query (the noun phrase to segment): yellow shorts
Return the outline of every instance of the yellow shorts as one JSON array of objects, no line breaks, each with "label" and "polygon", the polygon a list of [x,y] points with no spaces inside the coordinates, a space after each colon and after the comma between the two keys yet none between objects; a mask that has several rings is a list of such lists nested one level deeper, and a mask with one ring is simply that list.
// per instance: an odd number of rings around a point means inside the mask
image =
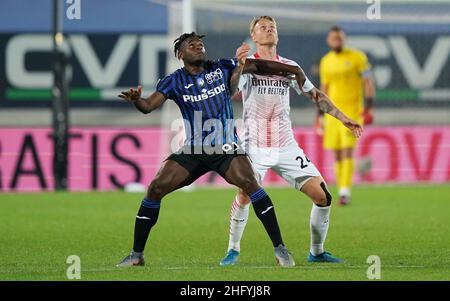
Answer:
[{"label": "yellow shorts", "polygon": [[323,144],[324,148],[332,150],[338,150],[348,148],[355,148],[357,140],[349,129],[344,126],[340,121],[335,118],[331,116],[326,115],[324,118],[324,133]]}]

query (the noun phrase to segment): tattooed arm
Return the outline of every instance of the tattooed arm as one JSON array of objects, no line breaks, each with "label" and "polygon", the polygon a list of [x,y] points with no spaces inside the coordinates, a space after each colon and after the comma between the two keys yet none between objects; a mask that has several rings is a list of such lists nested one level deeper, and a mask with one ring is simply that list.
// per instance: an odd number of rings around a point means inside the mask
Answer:
[{"label": "tattooed arm", "polygon": [[322,112],[327,113],[341,121],[344,125],[351,130],[355,137],[360,137],[362,133],[362,127],[357,123],[349,118],[338,109],[328,97],[326,94],[316,88],[306,92],[302,89],[306,80],[306,76],[303,70],[298,66],[289,65],[273,61],[258,59],[247,59],[245,62],[245,68],[240,72],[245,73],[252,73],[266,75],[277,75],[289,77],[294,76],[301,90],[318,108]]},{"label": "tattooed arm", "polygon": [[313,89],[305,93],[306,96],[314,103],[315,103],[318,108],[321,112],[326,113],[332,116],[341,121],[343,125],[350,129],[355,137],[359,138],[362,134],[363,128],[357,123],[349,118],[336,107],[326,94],[317,88],[313,88]]},{"label": "tattooed arm", "polygon": [[319,111],[326,113],[334,117],[340,121],[345,126],[352,131],[353,135],[358,138],[362,135],[363,129],[361,125],[349,118],[342,112],[337,108],[325,93],[315,87],[306,93],[303,89],[304,84],[306,80],[306,76],[303,70],[299,66],[298,69],[295,73],[295,78],[298,84],[304,95],[305,95],[314,103],[315,103]]}]

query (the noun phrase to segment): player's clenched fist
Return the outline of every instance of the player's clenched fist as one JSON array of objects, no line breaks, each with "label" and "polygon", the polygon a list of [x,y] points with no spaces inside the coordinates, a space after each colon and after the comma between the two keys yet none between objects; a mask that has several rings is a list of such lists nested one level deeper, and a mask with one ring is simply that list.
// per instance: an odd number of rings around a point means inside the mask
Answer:
[{"label": "player's clenched fist", "polygon": [[250,46],[246,43],[244,42],[236,51],[236,56],[238,60],[239,64],[239,65],[243,66],[245,63],[247,57],[250,50]]},{"label": "player's clenched fist", "polygon": [[356,138],[360,138],[363,132],[363,128],[361,125],[354,121],[348,118],[345,118],[342,122],[347,128],[351,130],[353,134]]},{"label": "player's clenched fist", "polygon": [[142,86],[139,85],[137,89],[130,88],[128,91],[122,91],[120,95],[117,96],[129,102],[134,102],[140,99],[141,97],[142,90]]}]

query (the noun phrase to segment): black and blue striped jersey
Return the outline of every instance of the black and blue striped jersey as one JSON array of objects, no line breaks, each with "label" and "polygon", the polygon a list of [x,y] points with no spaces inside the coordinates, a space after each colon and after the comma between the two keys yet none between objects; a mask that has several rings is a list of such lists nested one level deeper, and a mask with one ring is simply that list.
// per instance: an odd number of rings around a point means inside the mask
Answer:
[{"label": "black and blue striped jersey", "polygon": [[175,101],[179,108],[183,117],[186,135],[185,145],[198,146],[214,146],[227,144],[238,143],[238,139],[235,126],[230,89],[230,79],[233,71],[237,65],[236,59],[222,59],[217,61],[209,61],[205,62],[204,71],[196,75],[189,74],[184,68],[177,69],[176,71],[160,80],[157,85],[156,90]]}]

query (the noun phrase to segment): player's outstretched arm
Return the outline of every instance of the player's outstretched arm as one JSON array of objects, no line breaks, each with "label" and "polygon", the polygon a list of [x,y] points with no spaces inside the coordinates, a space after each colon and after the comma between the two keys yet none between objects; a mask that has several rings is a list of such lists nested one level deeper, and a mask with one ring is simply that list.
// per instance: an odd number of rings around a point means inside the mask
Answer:
[{"label": "player's outstretched arm", "polygon": [[153,93],[147,98],[141,98],[142,91],[142,87],[139,85],[137,89],[130,88],[128,91],[122,91],[118,97],[122,98],[128,102],[133,103],[138,110],[143,113],[147,114],[151,112],[163,104],[166,99],[165,95],[157,91]]},{"label": "player's outstretched arm", "polygon": [[314,87],[311,91],[304,93],[318,106],[319,110],[332,116],[341,121],[343,125],[350,129],[355,137],[359,138],[362,134],[363,130],[361,126],[356,122],[349,118],[337,108],[325,93]]},{"label": "player's outstretched arm", "polygon": [[242,73],[252,73],[262,75],[273,75],[286,76],[284,77],[295,75],[300,87],[302,87],[306,79],[305,73],[303,71],[300,67],[286,64],[275,61],[260,59],[246,59],[244,67]]}]

